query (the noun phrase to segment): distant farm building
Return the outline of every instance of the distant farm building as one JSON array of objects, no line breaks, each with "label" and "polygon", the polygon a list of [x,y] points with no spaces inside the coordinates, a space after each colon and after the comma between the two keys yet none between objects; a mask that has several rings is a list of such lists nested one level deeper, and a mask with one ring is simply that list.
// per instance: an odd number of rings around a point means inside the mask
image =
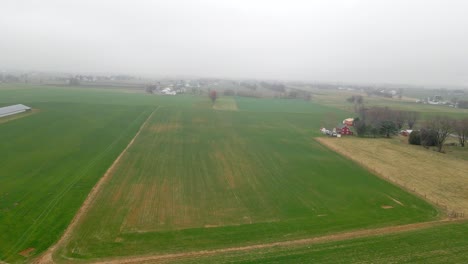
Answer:
[{"label": "distant farm building", "polygon": [[27,106],[20,104],[16,104],[18,105],[14,105],[3,107],[0,108],[0,117],[3,117],[21,113],[32,110],[31,109],[31,108]]},{"label": "distant farm building", "polygon": [[400,134],[404,136],[409,136],[412,132],[414,130],[402,130],[401,129]]},{"label": "distant farm building", "polygon": [[354,120],[354,118],[348,118],[342,121],[343,125],[349,126],[353,126]]},{"label": "distant farm building", "polygon": [[167,87],[161,91],[162,94],[169,95],[175,95],[177,94],[175,90],[174,92],[171,87]]},{"label": "distant farm building", "polygon": [[347,125],[344,125],[344,126],[340,128],[336,128],[336,133],[343,135],[353,135],[353,133]]}]

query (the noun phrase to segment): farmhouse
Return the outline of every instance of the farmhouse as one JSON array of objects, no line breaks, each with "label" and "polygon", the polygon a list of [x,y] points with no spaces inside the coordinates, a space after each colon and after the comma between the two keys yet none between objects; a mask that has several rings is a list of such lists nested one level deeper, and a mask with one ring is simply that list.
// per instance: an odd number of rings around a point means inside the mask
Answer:
[{"label": "farmhouse", "polygon": [[409,136],[412,132],[414,130],[408,130],[410,129],[406,130],[402,130],[401,129],[400,134],[404,136]]},{"label": "farmhouse", "polygon": [[3,117],[12,115],[28,111],[32,110],[31,109],[31,108],[27,106],[20,104],[16,104],[18,105],[14,105],[3,107],[0,108],[0,117]]},{"label": "farmhouse", "polygon": [[347,126],[353,126],[354,120],[354,118],[346,118],[348,119],[344,119],[342,123]]}]

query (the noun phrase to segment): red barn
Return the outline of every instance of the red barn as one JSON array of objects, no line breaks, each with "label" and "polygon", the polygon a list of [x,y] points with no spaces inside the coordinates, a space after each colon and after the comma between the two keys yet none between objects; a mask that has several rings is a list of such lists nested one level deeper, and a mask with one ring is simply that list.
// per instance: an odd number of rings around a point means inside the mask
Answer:
[{"label": "red barn", "polygon": [[[353,133],[348,126],[343,126],[340,130],[339,128],[339,133],[342,135],[353,135]],[[337,130],[338,132],[338,129]]]}]

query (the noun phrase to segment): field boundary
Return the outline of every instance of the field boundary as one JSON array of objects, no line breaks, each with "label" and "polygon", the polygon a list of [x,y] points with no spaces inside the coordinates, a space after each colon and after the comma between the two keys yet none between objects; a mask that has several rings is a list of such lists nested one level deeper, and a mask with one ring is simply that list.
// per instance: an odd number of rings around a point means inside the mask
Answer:
[{"label": "field boundary", "polygon": [[[439,210],[439,213],[452,218],[465,218],[464,211],[466,207],[466,202],[464,205],[460,205],[460,200],[451,201],[447,199],[443,192],[450,192],[450,190],[446,190],[440,189],[439,185],[432,183],[434,185],[428,185],[425,190],[420,186],[423,181],[428,182],[429,178],[421,178],[417,172],[413,172],[409,173],[407,178],[396,177],[379,167],[373,167],[371,162],[379,162],[374,160],[369,161],[371,164],[364,162],[365,157],[361,157],[353,156],[349,149],[345,147],[340,148],[337,144],[333,144],[338,141],[328,140],[332,138],[319,137],[314,139],[322,145],[365,168],[376,176],[426,201]],[[424,167],[424,163],[423,165],[414,164],[414,166]],[[459,185],[463,183],[455,182]],[[340,140],[341,143],[346,141]],[[380,156],[377,160],[382,158]],[[426,189],[430,187],[431,189]]]},{"label": "field boundary", "polygon": [[12,115],[3,117],[0,117],[0,124],[8,123],[8,122],[19,119],[31,116],[40,112],[42,110],[33,108],[29,111]]},{"label": "field boundary", "polygon": [[53,255],[58,248],[68,241],[72,233],[77,225],[83,218],[86,214],[100,191],[102,186],[112,177],[112,173],[122,157],[133,144],[135,140],[146,125],[153,115],[160,107],[157,107],[148,117],[143,123],[135,135],[128,144],[125,148],[114,161],[104,174],[95,185],[91,190],[83,203],[68,226],[65,231],[57,242],[48,249],[33,262],[39,264],[51,263],[55,263],[53,259]]},{"label": "field boundary", "polygon": [[364,229],[332,234],[321,236],[294,240],[274,242],[262,244],[258,244],[246,246],[197,251],[156,255],[133,256],[127,257],[103,259],[97,260],[91,263],[102,264],[106,263],[115,264],[146,263],[153,263],[170,261],[174,261],[179,259],[208,256],[225,253],[237,252],[271,248],[276,247],[283,247],[325,243],[361,238],[383,235],[407,232],[419,230],[456,222],[463,222],[467,219],[459,219],[455,220],[451,219],[444,219],[435,221],[415,223],[411,224],[396,226],[392,226],[369,229]]}]

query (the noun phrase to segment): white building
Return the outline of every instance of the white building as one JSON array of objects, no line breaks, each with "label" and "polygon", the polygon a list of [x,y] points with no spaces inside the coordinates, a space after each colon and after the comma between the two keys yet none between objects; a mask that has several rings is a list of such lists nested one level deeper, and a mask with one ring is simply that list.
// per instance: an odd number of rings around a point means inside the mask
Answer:
[{"label": "white building", "polygon": [[0,117],[3,117],[12,115],[24,112],[31,110],[31,108],[27,106],[20,104],[16,104],[18,105],[14,105],[3,107],[0,108]]}]

